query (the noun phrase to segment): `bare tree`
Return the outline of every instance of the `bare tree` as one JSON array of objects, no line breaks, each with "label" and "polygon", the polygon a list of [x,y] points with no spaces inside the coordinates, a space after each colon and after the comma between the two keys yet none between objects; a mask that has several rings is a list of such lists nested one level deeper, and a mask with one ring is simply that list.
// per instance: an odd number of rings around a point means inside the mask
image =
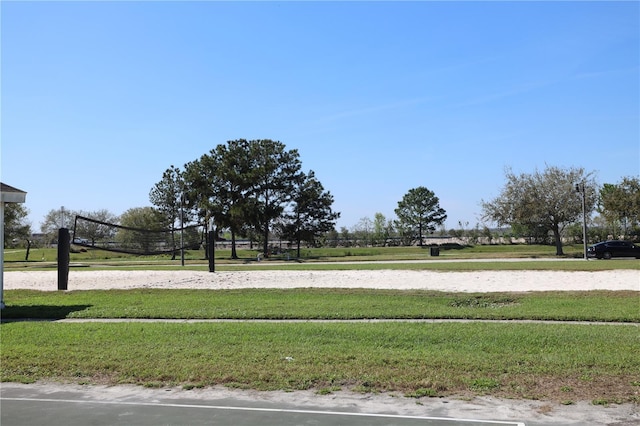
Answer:
[{"label": "bare tree", "polygon": [[45,236],[47,245],[52,242],[57,238],[59,228],[66,228],[73,227],[74,221],[76,215],[75,211],[62,208],[50,210],[45,217],[43,222],[40,227],[41,231]]},{"label": "bare tree", "polygon": [[373,223],[370,218],[366,217],[362,217],[358,222],[353,228],[352,233],[355,245],[362,245],[367,246],[372,243]]},{"label": "bare tree", "polygon": [[105,209],[101,209],[93,212],[86,212],[82,211],[76,212],[72,212],[76,215],[83,216],[95,221],[86,221],[78,222],[77,229],[74,227],[75,234],[79,235],[89,240],[93,246],[98,241],[106,241],[114,237],[116,232],[114,227],[107,225],[110,224],[116,224],[120,220],[116,215]]}]

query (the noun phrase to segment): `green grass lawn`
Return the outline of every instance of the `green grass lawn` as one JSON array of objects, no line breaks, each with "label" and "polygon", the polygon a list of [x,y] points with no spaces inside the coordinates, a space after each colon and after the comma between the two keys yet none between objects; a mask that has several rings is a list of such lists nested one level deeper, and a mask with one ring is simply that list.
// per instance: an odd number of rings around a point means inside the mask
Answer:
[{"label": "green grass lawn", "polygon": [[[475,294],[409,290],[315,289],[176,290],[138,289],[132,290],[44,292],[25,290],[5,290],[6,307],[2,312],[3,321],[18,318],[51,319],[74,318],[83,319],[118,318],[236,319],[242,322],[183,322],[63,323],[51,321],[3,322],[0,326],[0,380],[28,383],[43,380],[78,383],[133,384],[155,387],[180,385],[186,389],[216,385],[247,389],[315,390],[326,394],[340,389],[361,392],[389,392],[410,397],[493,395],[497,397],[547,399],[569,404],[583,399],[601,405],[626,402],[640,403],[640,292],[618,291],[499,293]],[[510,269],[581,270],[640,269],[639,260],[592,261],[544,259],[553,257],[553,247],[502,246],[444,251],[439,258],[430,258],[426,249],[365,249],[344,253],[313,253],[298,263],[254,262],[246,252],[243,260],[231,261],[219,252],[217,270],[269,268],[282,269],[431,269],[452,271]],[[100,268],[133,269],[180,269],[179,263],[165,258],[111,257],[98,259],[97,253],[82,253],[71,261],[85,266],[71,269],[73,273]],[[28,262],[8,259],[7,270],[55,269],[53,259]],[[411,322],[415,319],[554,320],[565,323],[475,322]],[[386,263],[348,264],[343,260],[442,260],[456,258],[470,262]],[[518,251],[520,256],[541,260],[498,262],[476,261],[507,256],[506,247]],[[187,269],[208,269],[198,254],[189,256]],[[393,322],[313,322],[309,320],[350,320],[401,319]],[[259,321],[297,318],[296,322]]]},{"label": "green grass lawn", "polygon": [[473,323],[242,323],[72,323],[2,323],[2,380],[29,383],[40,379],[77,383],[136,384],[153,387],[181,385],[185,389],[215,385],[258,390],[292,390],[313,389],[322,394],[342,389],[363,392],[393,392],[405,396],[488,395],[512,398],[554,399],[566,403],[587,399],[597,403],[639,402],[640,368],[638,328],[634,326]]},{"label": "green grass lawn", "polygon": [[637,292],[625,291],[499,293],[478,294],[411,290],[311,289],[172,290],[168,289],[135,289],[131,290],[111,290],[48,292],[28,290],[10,290],[5,292],[6,308],[1,312],[4,319],[17,318],[50,319],[73,318],[118,318],[235,319],[443,319],[483,319],[633,322],[640,323],[640,302]]},{"label": "green grass lawn", "polygon": [[[513,398],[552,399],[566,403],[587,399],[599,403],[637,402],[640,383],[639,301],[637,292],[625,291],[466,294],[419,291],[299,289],[287,290],[136,290],[49,292],[8,290],[3,318],[150,318],[301,319],[293,323],[244,321],[229,323],[111,323],[5,322],[0,326],[1,348],[1,380],[24,382],[47,380],[78,383],[133,384],[158,387],[180,385],[186,388],[220,385],[249,389],[314,389],[322,394],[341,389],[363,392],[395,392],[405,396],[490,395]],[[599,325],[515,323],[326,322],[312,323],[306,319],[402,318],[549,319],[568,321],[624,321],[627,325]]]}]

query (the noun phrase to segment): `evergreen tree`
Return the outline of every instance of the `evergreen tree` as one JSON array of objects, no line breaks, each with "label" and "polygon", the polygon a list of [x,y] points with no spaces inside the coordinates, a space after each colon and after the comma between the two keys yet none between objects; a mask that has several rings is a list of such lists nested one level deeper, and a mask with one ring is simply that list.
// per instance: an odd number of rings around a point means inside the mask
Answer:
[{"label": "evergreen tree", "polygon": [[398,229],[412,229],[415,235],[417,232],[418,243],[421,247],[423,244],[423,232],[434,232],[437,225],[443,224],[447,217],[445,210],[439,206],[439,198],[435,196],[434,192],[422,186],[409,190],[399,202],[395,212],[398,218],[399,225]]},{"label": "evergreen tree", "polygon": [[331,207],[334,200],[330,192],[325,191],[321,183],[317,180],[313,171],[308,174],[302,176],[300,184],[295,189],[292,197],[293,207],[289,213],[285,215],[283,226],[284,234],[295,241],[297,246],[297,257],[300,257],[300,246],[302,240],[311,245],[315,245],[317,238],[321,235],[334,229],[335,225],[335,221],[339,218],[340,214],[332,211]]}]

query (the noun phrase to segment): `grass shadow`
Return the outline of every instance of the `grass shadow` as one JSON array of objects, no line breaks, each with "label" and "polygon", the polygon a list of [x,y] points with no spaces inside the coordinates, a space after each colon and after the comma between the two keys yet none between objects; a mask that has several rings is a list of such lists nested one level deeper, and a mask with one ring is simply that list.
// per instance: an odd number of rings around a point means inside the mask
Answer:
[{"label": "grass shadow", "polygon": [[70,313],[85,310],[93,305],[65,305],[61,306],[51,305],[28,305],[24,306],[18,305],[7,305],[1,312],[0,322],[31,321],[50,321],[64,319],[68,317]]}]

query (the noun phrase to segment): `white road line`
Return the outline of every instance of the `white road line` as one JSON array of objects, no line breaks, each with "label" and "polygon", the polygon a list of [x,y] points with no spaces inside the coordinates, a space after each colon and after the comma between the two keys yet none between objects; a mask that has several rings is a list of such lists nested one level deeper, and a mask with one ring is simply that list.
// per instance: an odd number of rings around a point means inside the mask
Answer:
[{"label": "white road line", "polygon": [[527,426],[522,422],[498,421],[450,418],[440,417],[417,416],[363,413],[307,410],[258,408],[254,407],[243,407],[187,404],[163,403],[137,402],[128,402],[85,400],[34,398],[8,398],[0,397],[0,400],[11,401],[42,402],[85,404],[121,405],[159,407],[186,408],[195,408],[225,410],[260,412],[289,413],[302,414],[366,417],[388,418],[403,419],[445,421],[449,421],[475,423],[481,423],[502,425]]}]

